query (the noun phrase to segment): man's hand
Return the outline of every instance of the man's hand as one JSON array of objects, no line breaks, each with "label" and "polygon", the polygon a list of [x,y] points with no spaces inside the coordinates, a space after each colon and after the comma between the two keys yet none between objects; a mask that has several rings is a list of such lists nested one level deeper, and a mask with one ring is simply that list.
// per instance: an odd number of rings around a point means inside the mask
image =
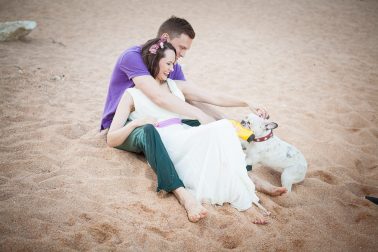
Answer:
[{"label": "man's hand", "polygon": [[261,108],[256,108],[257,115],[265,119],[269,119],[269,117],[270,117],[268,113],[265,109]]},{"label": "man's hand", "polygon": [[265,119],[269,119],[269,115],[268,113],[265,109],[261,108],[254,107],[252,104],[248,103],[248,107],[249,107],[251,111],[260,117],[261,117]]}]

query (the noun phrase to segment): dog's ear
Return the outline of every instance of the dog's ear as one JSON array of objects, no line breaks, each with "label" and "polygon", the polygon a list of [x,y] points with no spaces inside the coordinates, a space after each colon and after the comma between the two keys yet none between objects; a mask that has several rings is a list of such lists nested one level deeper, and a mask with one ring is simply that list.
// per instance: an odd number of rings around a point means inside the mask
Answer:
[{"label": "dog's ear", "polygon": [[265,125],[266,130],[272,130],[278,127],[278,124],[273,122],[271,122]]}]

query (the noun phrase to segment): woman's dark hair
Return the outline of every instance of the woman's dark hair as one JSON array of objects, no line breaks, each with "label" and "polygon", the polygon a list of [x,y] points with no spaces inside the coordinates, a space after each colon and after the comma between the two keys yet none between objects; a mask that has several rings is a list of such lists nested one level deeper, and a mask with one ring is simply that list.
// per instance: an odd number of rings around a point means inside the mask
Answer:
[{"label": "woman's dark hair", "polygon": [[[141,52],[143,61],[147,67],[148,71],[149,71],[153,78],[156,78],[160,70],[159,65],[159,61],[163,58],[165,57],[165,51],[168,50],[173,50],[176,55],[176,51],[172,44],[168,42],[161,42],[159,38],[155,38],[155,39],[148,40],[142,47],[142,51]],[[156,50],[150,50],[152,46],[154,46],[155,45]]]},{"label": "woman's dark hair", "polygon": [[190,24],[189,22],[184,19],[173,16],[172,16],[163,23],[160,27],[158,31],[157,37],[161,37],[162,34],[167,33],[171,39],[178,37],[182,34],[186,34],[189,38],[193,39],[195,38],[195,34],[194,30]]}]

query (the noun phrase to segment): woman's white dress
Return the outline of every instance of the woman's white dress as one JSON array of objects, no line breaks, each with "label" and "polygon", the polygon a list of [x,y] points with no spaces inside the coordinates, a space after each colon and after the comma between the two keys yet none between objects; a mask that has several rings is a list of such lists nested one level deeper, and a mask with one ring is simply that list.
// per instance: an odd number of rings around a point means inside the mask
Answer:
[{"label": "woman's white dress", "polygon": [[[221,205],[227,202],[237,209],[241,211],[248,209],[254,202],[258,202],[259,200],[255,193],[255,186],[248,176],[246,168],[245,157],[239,140],[235,130],[231,123],[224,119],[194,128],[184,124],[177,124],[157,129],[180,178],[183,182],[186,188],[192,192],[196,199],[202,202],[208,202]],[[153,117],[160,121],[166,120],[172,118],[186,118],[171,112],[157,106],[139,90],[135,88],[127,89],[134,101],[135,111],[130,114],[130,119],[134,119],[144,117]],[[172,93],[181,99],[185,100],[184,96],[173,80],[168,79],[168,85]]]}]

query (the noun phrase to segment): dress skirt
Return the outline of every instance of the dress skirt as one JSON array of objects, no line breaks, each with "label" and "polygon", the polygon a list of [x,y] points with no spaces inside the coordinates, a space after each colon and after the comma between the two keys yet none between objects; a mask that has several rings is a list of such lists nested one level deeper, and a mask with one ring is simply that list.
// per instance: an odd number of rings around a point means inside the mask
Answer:
[{"label": "dress skirt", "polygon": [[221,205],[227,202],[240,211],[246,210],[251,206],[253,202],[258,202],[259,200],[255,193],[255,187],[248,175],[246,169],[245,156],[235,129],[228,120],[221,120],[197,127],[193,127],[183,124],[176,124],[162,128],[157,129],[179,176],[186,188],[191,191],[198,201]]}]

